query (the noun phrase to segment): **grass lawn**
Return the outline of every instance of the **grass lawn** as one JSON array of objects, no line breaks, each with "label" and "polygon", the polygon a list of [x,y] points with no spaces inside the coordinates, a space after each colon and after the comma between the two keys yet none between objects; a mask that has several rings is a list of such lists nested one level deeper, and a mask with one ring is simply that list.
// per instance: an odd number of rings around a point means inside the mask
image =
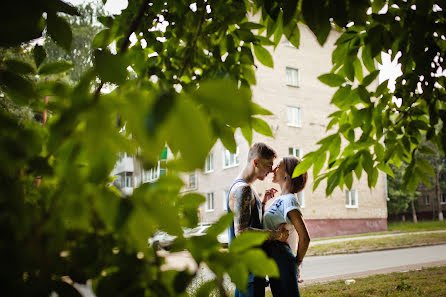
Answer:
[{"label": "grass lawn", "polygon": [[307,256],[319,256],[324,255],[357,252],[402,247],[418,246],[435,244],[446,243],[446,232],[442,233],[423,234],[409,235],[411,234],[380,238],[362,239],[340,242],[321,244],[310,247],[307,253]]},{"label": "grass lawn", "polygon": [[422,231],[441,230],[445,230],[446,228],[446,220],[441,222],[439,221],[422,221],[415,224],[412,222],[394,222],[388,223],[388,230],[394,232],[413,232]]},{"label": "grass lawn", "polygon": [[[322,284],[307,285],[299,289],[302,297],[326,297],[330,296],[355,297],[365,296],[370,297],[386,296],[399,297],[413,296],[422,297],[442,297],[446,296],[446,266],[441,267],[427,268],[422,270],[399,273],[384,274],[371,276],[369,277],[356,279],[354,284],[347,285],[342,281],[338,281]],[[267,292],[266,296],[272,296],[270,292]]]}]

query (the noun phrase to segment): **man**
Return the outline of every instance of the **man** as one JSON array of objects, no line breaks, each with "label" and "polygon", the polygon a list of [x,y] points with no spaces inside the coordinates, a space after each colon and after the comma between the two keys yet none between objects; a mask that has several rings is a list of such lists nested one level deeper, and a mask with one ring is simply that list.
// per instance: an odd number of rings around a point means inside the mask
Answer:
[{"label": "man", "polygon": [[[277,156],[275,151],[270,147],[263,143],[255,143],[250,149],[248,155],[248,162],[238,177],[232,184],[228,192],[227,203],[228,212],[234,212],[234,220],[229,230],[229,246],[233,239],[243,232],[249,230],[255,230],[261,232],[270,232],[270,239],[286,241],[288,237],[288,232],[284,227],[274,231],[264,230],[262,225],[263,209],[266,201],[261,202],[257,194],[251,186],[252,183],[258,179],[263,181],[272,170],[274,158]],[[242,292],[237,288],[234,297],[255,296],[264,297],[266,280],[262,278],[249,274],[248,288]]]}]

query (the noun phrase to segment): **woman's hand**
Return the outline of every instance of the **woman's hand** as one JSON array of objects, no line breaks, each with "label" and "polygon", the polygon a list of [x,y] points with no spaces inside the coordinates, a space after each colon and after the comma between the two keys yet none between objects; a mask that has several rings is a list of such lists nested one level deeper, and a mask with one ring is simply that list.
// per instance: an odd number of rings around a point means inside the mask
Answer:
[{"label": "woman's hand", "polygon": [[269,200],[273,199],[275,195],[278,191],[274,188],[272,188],[267,190],[266,190],[264,195],[263,198],[262,204],[265,205]]}]

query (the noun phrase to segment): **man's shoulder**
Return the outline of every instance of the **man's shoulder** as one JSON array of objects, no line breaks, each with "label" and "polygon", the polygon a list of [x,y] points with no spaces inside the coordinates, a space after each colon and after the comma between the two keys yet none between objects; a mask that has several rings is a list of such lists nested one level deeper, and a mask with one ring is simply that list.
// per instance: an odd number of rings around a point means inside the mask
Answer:
[{"label": "man's shoulder", "polygon": [[242,197],[248,195],[252,195],[253,190],[252,189],[251,185],[243,181],[241,181],[233,186],[231,190],[230,196],[237,198],[238,197]]}]

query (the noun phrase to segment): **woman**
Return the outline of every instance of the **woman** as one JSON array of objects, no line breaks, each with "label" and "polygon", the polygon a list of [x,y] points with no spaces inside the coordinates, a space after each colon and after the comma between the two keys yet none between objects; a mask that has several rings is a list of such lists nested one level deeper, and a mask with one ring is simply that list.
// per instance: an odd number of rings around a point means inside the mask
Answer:
[{"label": "woman", "polygon": [[[304,189],[307,179],[307,172],[295,178],[292,178],[295,167],[300,163],[299,159],[293,156],[283,158],[274,170],[273,182],[279,184],[281,190],[281,194],[264,213],[263,224],[265,229],[276,230],[278,226],[285,223],[293,227],[292,231],[296,230],[299,238],[296,257],[288,244],[277,240],[265,242],[264,247],[267,254],[276,261],[279,269],[280,278],[270,278],[270,285],[272,293],[274,297],[287,296],[299,296],[297,271],[299,266],[302,262],[309,245],[310,239],[302,214],[300,206],[296,199],[296,194]],[[268,200],[273,198],[274,194],[277,190],[270,188],[265,194],[262,204],[265,205]]]}]

